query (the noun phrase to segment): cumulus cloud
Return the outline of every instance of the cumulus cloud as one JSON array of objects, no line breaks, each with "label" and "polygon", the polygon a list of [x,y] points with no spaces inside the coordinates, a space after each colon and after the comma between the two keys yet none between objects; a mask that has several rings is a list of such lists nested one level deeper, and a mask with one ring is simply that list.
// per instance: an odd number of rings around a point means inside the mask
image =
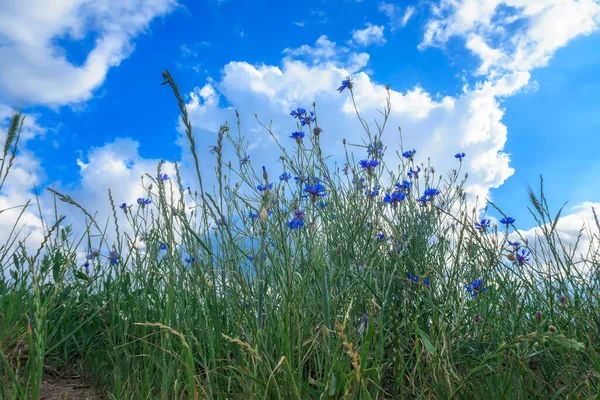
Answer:
[{"label": "cumulus cloud", "polygon": [[[103,83],[109,68],[116,66],[134,50],[132,39],[147,29],[152,20],[168,13],[176,6],[176,0],[73,0],[55,1],[37,0],[27,1],[9,0],[0,3],[0,93],[5,101],[56,106],[85,101],[91,98],[93,91]],[[93,48],[88,52],[82,65],[76,65],[67,58],[64,51],[57,43],[58,39],[80,41],[88,38],[94,38]]]},{"label": "cumulus cloud", "polygon": [[424,38],[420,47],[443,46],[451,37],[462,37],[466,42],[467,48],[482,60],[477,74],[489,74],[491,78],[501,76],[508,72],[522,72],[545,66],[556,50],[564,46],[572,39],[578,36],[587,35],[598,29],[600,22],[600,4],[594,0],[582,0],[576,1],[554,0],[531,1],[527,0],[442,0],[440,4],[432,6],[434,17],[427,23]]},{"label": "cumulus cloud", "polygon": [[361,46],[366,47],[372,44],[381,45],[385,44],[386,40],[384,34],[384,27],[367,23],[365,29],[356,29],[352,31],[352,38],[355,43]]}]

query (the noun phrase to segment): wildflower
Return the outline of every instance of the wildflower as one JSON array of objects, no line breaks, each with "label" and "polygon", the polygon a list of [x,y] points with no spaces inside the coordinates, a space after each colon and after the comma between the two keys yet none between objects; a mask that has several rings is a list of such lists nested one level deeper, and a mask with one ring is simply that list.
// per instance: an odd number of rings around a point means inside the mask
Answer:
[{"label": "wildflower", "polygon": [[508,244],[513,247],[513,250],[515,253],[518,252],[519,249],[521,245],[521,243],[517,241],[513,242],[512,243],[509,239]]},{"label": "wildflower", "polygon": [[98,257],[100,255],[100,251],[96,249],[93,249],[86,257],[87,260],[91,260]]},{"label": "wildflower", "polygon": [[186,263],[189,264],[194,262],[195,261],[195,257],[187,257],[185,260]]},{"label": "wildflower", "polygon": [[212,155],[213,154],[217,153],[220,149],[218,146],[214,145],[210,146],[209,147],[209,151]]},{"label": "wildflower", "polygon": [[469,284],[465,286],[466,291],[471,294],[473,298],[479,296],[477,295],[481,293],[487,291],[487,287],[483,287],[483,282],[480,278],[479,280],[475,280],[473,281]]},{"label": "wildflower", "polygon": [[321,201],[318,204],[317,202],[317,207],[320,209],[325,209],[327,206],[327,202]]},{"label": "wildflower", "polygon": [[359,327],[358,330],[360,334],[363,334],[365,330],[368,325],[369,319],[369,315],[365,313],[361,316],[361,322]]},{"label": "wildflower", "polygon": [[314,136],[318,136],[323,132],[322,128],[318,127],[315,127],[313,130],[313,134]]},{"label": "wildflower", "polygon": [[391,205],[395,205],[401,201],[405,200],[405,195],[401,192],[394,192],[390,193],[386,193],[383,200],[386,203]]},{"label": "wildflower", "polygon": [[115,251],[111,251],[108,256],[108,259],[112,265],[116,265],[118,263],[119,257],[118,253]]},{"label": "wildflower", "polygon": [[310,114],[307,113],[303,115],[300,119],[301,123],[302,126],[309,125],[315,121],[313,112],[310,112]]},{"label": "wildflower", "polygon": [[501,218],[500,223],[505,224],[508,229],[508,225],[513,224],[515,221],[515,219],[511,217],[506,217],[502,219]]},{"label": "wildflower", "polygon": [[559,303],[560,301],[561,305],[566,305],[568,299],[567,296],[563,295],[562,294],[559,298]]},{"label": "wildflower", "polygon": [[159,246],[159,250],[163,251],[167,249],[167,246],[163,243],[162,242]]},{"label": "wildflower", "polygon": [[476,314],[473,318],[475,323],[478,324],[483,321],[483,319],[480,314]]},{"label": "wildflower", "polygon": [[367,170],[368,173],[371,173],[373,169],[377,167],[379,164],[379,162],[378,161],[373,159],[374,160],[361,160],[359,163],[362,168]]},{"label": "wildflower", "polygon": [[314,184],[312,185],[308,183],[305,185],[304,192],[309,194],[310,195],[312,202],[316,201],[317,198],[326,196],[325,187],[317,180],[319,179],[314,179]]},{"label": "wildflower", "polygon": [[418,179],[418,174],[421,170],[421,169],[418,165],[416,171],[411,168],[410,169],[408,173],[408,177]]},{"label": "wildflower", "polygon": [[542,319],[542,311],[538,308],[535,314],[536,321],[539,323],[541,323]]},{"label": "wildflower", "polygon": [[341,82],[341,86],[337,89],[341,94],[345,88],[346,90],[346,88],[350,90],[353,88],[353,84],[349,76],[346,79]]},{"label": "wildflower", "polygon": [[290,113],[290,114],[292,117],[300,119],[305,113],[306,115],[306,110],[303,108],[297,108],[296,110],[292,110]]},{"label": "wildflower", "polygon": [[400,190],[405,192],[409,192],[411,187],[413,186],[413,183],[409,181],[405,180],[404,179],[402,183],[396,183],[395,186],[396,190]]},{"label": "wildflower", "polygon": [[484,218],[479,221],[475,223],[475,228],[480,231],[485,233],[490,226],[490,222],[492,222],[488,219],[487,219]]},{"label": "wildflower", "polygon": [[291,178],[291,174],[286,172],[283,172],[279,177],[280,181],[288,182]]},{"label": "wildflower", "polygon": [[257,185],[257,189],[259,192],[263,192],[267,190],[269,190],[273,188],[273,184],[271,183],[263,185]]},{"label": "wildflower", "polygon": [[384,156],[384,151],[383,144],[381,141],[377,141],[375,142],[374,142],[368,146],[367,151],[368,155],[374,158],[380,158]]},{"label": "wildflower", "polygon": [[268,179],[268,174],[266,170],[266,167],[264,166],[262,166],[263,176],[263,178],[266,182]]},{"label": "wildflower", "polygon": [[308,176],[304,176],[301,172],[299,176],[295,176],[294,179],[296,183],[305,183],[308,178]]},{"label": "wildflower", "polygon": [[406,151],[402,153],[402,155],[403,157],[408,159],[412,161],[416,153],[416,150],[414,149],[412,150]]},{"label": "wildflower", "polygon": [[305,134],[304,132],[300,131],[295,131],[297,132],[292,132],[290,138],[295,139],[298,144],[302,143],[302,139],[304,138]]},{"label": "wildflower", "polygon": [[408,274],[407,276],[409,280],[415,283],[418,283],[420,279],[418,275],[413,275],[409,273]]},{"label": "wildflower", "polygon": [[161,175],[160,173],[157,177],[158,182],[159,181],[165,181],[169,179],[168,175],[165,173]]},{"label": "wildflower", "polygon": [[525,250],[527,249],[521,249],[521,253],[520,254],[516,254],[516,260],[519,266],[523,266],[525,263],[529,261],[528,255],[530,254]]},{"label": "wildflower", "polygon": [[246,308],[250,308],[251,306],[251,302],[249,301],[244,302],[240,300],[239,303],[240,306],[244,306],[244,304]]},{"label": "wildflower", "polygon": [[557,330],[555,326],[554,325],[550,325],[549,328],[548,327],[550,333],[555,333]]},{"label": "wildflower", "polygon": [[372,189],[374,190],[368,191],[370,190],[365,191],[365,195],[366,195],[371,198],[375,198],[375,197],[379,196],[380,191],[381,187],[379,185],[376,187]]},{"label": "wildflower", "polygon": [[151,200],[149,199],[138,198],[137,201],[138,205],[139,205],[143,208],[147,205],[151,203]]},{"label": "wildflower", "polygon": [[380,233],[376,235],[377,240],[378,242],[382,242],[386,237],[386,235],[382,233]]},{"label": "wildflower", "polygon": [[85,270],[86,268],[86,273],[90,274],[89,273],[89,262],[86,261],[83,266],[84,266]]},{"label": "wildflower", "polygon": [[459,153],[455,154],[455,158],[460,159],[458,160],[462,162],[462,158],[466,157],[465,156],[465,153],[463,152],[464,153]]},{"label": "wildflower", "polygon": [[248,163],[250,160],[250,155],[248,155],[246,156],[240,160],[240,165],[244,165]]},{"label": "wildflower", "polygon": [[252,219],[258,219],[259,215],[258,214],[253,212],[249,212],[248,217]]},{"label": "wildflower", "polygon": [[423,280],[423,284],[428,287],[430,286],[431,282],[430,278],[428,277]]},{"label": "wildflower", "polygon": [[431,199],[435,196],[439,195],[440,193],[441,192],[437,189],[433,188],[429,188],[424,191],[424,196],[425,196]]},{"label": "wildflower", "polygon": [[293,230],[296,230],[304,226],[304,212],[301,210],[296,210],[293,219],[289,222],[288,223],[288,227]]},{"label": "wildflower", "polygon": [[122,203],[120,206],[120,207],[122,210],[126,210],[127,206],[127,205],[126,203]]}]

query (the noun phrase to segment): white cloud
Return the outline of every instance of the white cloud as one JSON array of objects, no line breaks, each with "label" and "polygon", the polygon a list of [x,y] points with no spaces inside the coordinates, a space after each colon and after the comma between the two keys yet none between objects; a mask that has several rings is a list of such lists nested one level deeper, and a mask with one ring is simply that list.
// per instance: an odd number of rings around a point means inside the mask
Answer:
[{"label": "white cloud", "polygon": [[[421,48],[444,45],[451,37],[461,37],[465,39],[468,48],[482,60],[477,74],[490,74],[491,78],[501,76],[507,72],[530,71],[534,68],[545,66],[556,50],[564,46],[572,39],[578,36],[587,35],[598,29],[600,22],[600,3],[593,0],[542,0],[538,1],[520,0],[442,0],[441,4],[433,7],[433,13],[436,17],[428,22]],[[514,23],[520,23],[523,27],[517,28]]]},{"label": "white cloud", "polygon": [[[88,100],[92,96],[92,92],[102,84],[110,67],[116,66],[133,51],[132,39],[147,29],[152,20],[169,12],[176,6],[176,0],[70,0],[54,1],[38,0],[26,1],[11,0],[0,2],[0,60],[0,93],[10,102],[19,101],[50,106],[56,106]],[[96,36],[93,48],[89,52],[81,66],[75,65],[65,57],[64,50],[55,43],[57,39],[81,40],[93,34]]]},{"label": "white cloud", "polygon": [[384,34],[384,27],[367,23],[365,28],[361,30],[352,30],[352,37],[354,42],[361,46],[366,47],[372,44],[381,45],[385,44],[386,40]]},{"label": "white cloud", "polygon": [[402,7],[391,3],[381,2],[379,5],[378,10],[386,15],[389,19],[389,25],[392,32],[397,30],[406,26],[411,18],[416,12],[416,8],[413,6],[407,6],[402,13]]}]

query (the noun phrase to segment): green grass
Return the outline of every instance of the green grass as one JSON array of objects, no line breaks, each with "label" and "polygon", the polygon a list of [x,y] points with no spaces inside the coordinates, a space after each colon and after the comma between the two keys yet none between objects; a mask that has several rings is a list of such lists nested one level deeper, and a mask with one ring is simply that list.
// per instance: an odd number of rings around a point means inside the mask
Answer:
[{"label": "green grass", "polygon": [[[473,204],[467,204],[460,169],[442,177],[426,164],[405,200],[390,208],[381,198],[417,164],[398,156],[399,166],[381,164],[370,173],[360,168],[352,153],[346,151],[348,167],[331,165],[319,144],[318,113],[300,145],[290,140],[281,144],[281,171],[263,171],[252,162],[239,163],[247,154],[239,120],[234,133],[228,124],[221,127],[214,153],[216,185],[207,188],[199,172],[208,155],[198,153],[183,99],[169,73],[164,72],[165,83],[176,95],[195,162],[198,182],[188,192],[179,173],[164,181],[147,174],[142,183],[152,204],[121,209],[109,193],[115,231],[107,235],[107,221],[98,221],[74,199],[54,191],[55,199],[72,205],[72,218],[85,219],[87,231],[77,236],[60,215],[45,216],[45,239],[37,252],[27,251],[16,230],[0,251],[0,397],[9,399],[38,398],[42,375],[49,370],[78,370],[113,399],[245,398],[254,399],[360,398],[513,399],[596,398],[600,392],[600,331],[598,226],[589,227],[590,249],[583,256],[565,246],[555,228],[558,215],[549,211],[542,189],[530,191],[531,211],[541,227],[537,238],[521,245],[531,253],[527,262],[517,263],[504,226],[478,232]],[[374,130],[357,114],[365,130],[365,144],[382,141],[388,154],[402,150],[400,134],[385,131],[391,103],[387,97],[380,121]],[[322,199],[303,198],[304,183],[278,181],[280,172],[320,178],[328,195]],[[7,175],[15,155],[22,116],[17,113],[9,129],[0,178]],[[295,231],[287,227],[296,209],[304,210],[305,226]],[[480,278],[487,290],[472,298],[464,286]],[[431,186],[441,191],[422,207],[415,199]],[[89,274],[78,249],[100,249],[89,261]],[[383,186],[379,198],[366,197],[364,186]],[[226,145],[237,155],[231,163],[222,158]],[[271,183],[274,188],[260,192],[255,187]],[[408,279],[408,274],[420,276],[418,283]],[[367,149],[358,147],[355,154],[365,154]],[[110,259],[111,250],[120,256]]]}]

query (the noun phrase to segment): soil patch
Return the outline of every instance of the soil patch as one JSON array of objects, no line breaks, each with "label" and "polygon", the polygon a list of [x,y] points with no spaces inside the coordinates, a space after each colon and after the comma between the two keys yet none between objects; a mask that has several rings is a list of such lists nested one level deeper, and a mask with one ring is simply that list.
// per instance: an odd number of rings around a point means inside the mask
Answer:
[{"label": "soil patch", "polygon": [[104,400],[108,398],[97,390],[88,384],[80,377],[58,377],[45,375],[40,390],[40,400]]}]

